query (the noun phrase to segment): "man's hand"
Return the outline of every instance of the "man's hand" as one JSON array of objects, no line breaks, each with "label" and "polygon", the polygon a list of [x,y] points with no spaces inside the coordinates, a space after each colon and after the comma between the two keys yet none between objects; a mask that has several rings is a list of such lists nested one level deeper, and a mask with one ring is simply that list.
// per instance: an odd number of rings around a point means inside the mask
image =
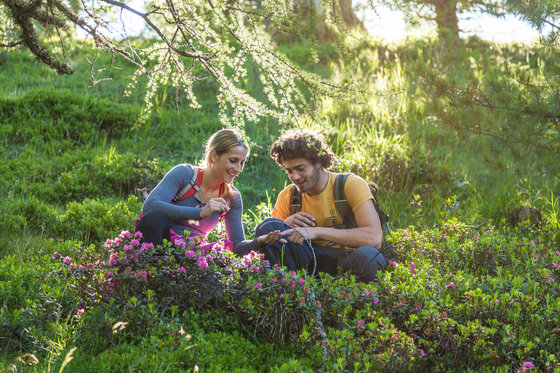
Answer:
[{"label": "man's hand", "polygon": [[228,205],[224,198],[219,197],[217,198],[212,198],[205,204],[200,213],[200,219],[204,219],[216,212],[220,214],[230,211]]},{"label": "man's hand", "polygon": [[261,247],[266,245],[270,245],[274,244],[278,242],[283,243],[287,243],[286,239],[282,238],[282,233],[278,230],[274,231],[262,236],[257,237],[257,243],[258,247]]},{"label": "man's hand", "polygon": [[298,212],[294,214],[287,217],[284,221],[287,224],[293,227],[314,227],[315,225],[316,220],[314,216],[308,213],[304,212]]},{"label": "man's hand", "polygon": [[292,228],[279,233],[282,236],[289,235],[288,240],[289,241],[299,245],[303,243],[307,239],[312,241],[318,238],[317,233],[317,228]]}]

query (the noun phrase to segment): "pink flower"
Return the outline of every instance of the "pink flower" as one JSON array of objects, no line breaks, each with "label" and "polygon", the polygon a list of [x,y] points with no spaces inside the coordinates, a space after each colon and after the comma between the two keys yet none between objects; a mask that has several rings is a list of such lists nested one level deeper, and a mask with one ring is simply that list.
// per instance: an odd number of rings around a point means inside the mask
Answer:
[{"label": "pink flower", "polygon": [[66,264],[70,264],[72,260],[71,259],[70,257],[66,256],[63,260],[64,263]]},{"label": "pink flower", "polygon": [[118,237],[113,240],[114,244],[115,245],[119,245],[123,242],[122,238]]},{"label": "pink flower", "polygon": [[73,263],[71,263],[68,267],[69,270],[72,271],[76,269],[76,265]]},{"label": "pink flower", "polygon": [[381,301],[377,298],[374,298],[373,301],[374,304],[377,304]]},{"label": "pink flower", "polygon": [[111,248],[113,246],[114,242],[113,240],[109,239],[105,242],[105,247],[107,248]]},{"label": "pink flower", "polygon": [[133,249],[132,245],[124,245],[123,250],[126,252],[133,250]]},{"label": "pink flower", "polygon": [[262,287],[262,283],[258,282],[260,283],[256,283],[254,286],[255,289],[259,289],[259,291]]},{"label": "pink flower", "polygon": [[60,253],[56,252],[53,254],[53,259],[58,260],[62,257]]},{"label": "pink flower", "polygon": [[139,239],[143,237],[143,236],[142,232],[138,231],[137,231],[135,232],[134,233],[134,238],[135,238]]},{"label": "pink flower", "polygon": [[553,267],[556,268],[560,267],[559,266],[559,264],[557,263],[553,263]]},{"label": "pink flower", "polygon": [[299,279],[299,284],[303,286],[305,284],[305,280],[302,278]]},{"label": "pink flower", "polygon": [[133,239],[132,238],[131,243],[133,246],[138,246],[140,243],[138,239]]},{"label": "pink flower", "polygon": [[550,283],[554,283],[555,281],[555,279],[554,278],[550,278],[549,281]]},{"label": "pink flower", "polygon": [[526,371],[534,368],[534,364],[531,362],[527,361],[523,363],[521,368],[517,371],[520,372],[524,372]]},{"label": "pink flower", "polygon": [[560,256],[560,251],[556,250],[555,252],[557,256]]},{"label": "pink flower", "polygon": [[365,322],[363,319],[360,319],[357,324],[357,328],[362,328],[364,326]]},{"label": "pink flower", "polygon": [[186,273],[186,269],[182,266],[181,266],[177,268],[177,271],[180,273]]},{"label": "pink flower", "polygon": [[259,270],[259,268],[257,266],[253,265],[252,264],[249,268],[249,271],[252,272],[258,272]]},{"label": "pink flower", "polygon": [[190,259],[193,259],[195,256],[195,252],[192,250],[188,250],[185,252],[185,256]]},{"label": "pink flower", "polygon": [[182,248],[186,248],[187,246],[187,245],[182,238],[180,238],[175,240],[174,244],[181,247]]},{"label": "pink flower", "polygon": [[76,317],[78,318],[82,318],[81,317],[85,311],[83,308],[82,309],[78,309],[76,313]]},{"label": "pink flower", "polygon": [[129,231],[127,230],[125,230],[120,233],[119,237],[124,238],[130,238],[130,236],[131,236]]},{"label": "pink flower", "polygon": [[114,266],[118,264],[117,257],[118,259],[118,253],[114,252],[110,255],[109,265],[112,266]]},{"label": "pink flower", "polygon": [[449,289],[449,288],[453,288],[454,290],[455,286],[454,282],[449,282],[451,283],[448,283],[445,287]]},{"label": "pink flower", "polygon": [[410,265],[410,271],[412,271],[416,270],[417,266],[415,262],[411,262]]},{"label": "pink flower", "polygon": [[388,260],[388,264],[395,268],[399,266],[398,265],[395,261],[390,260],[389,262]]},{"label": "pink flower", "polygon": [[418,349],[418,353],[422,356],[426,355],[425,354],[425,351],[422,349]]},{"label": "pink flower", "polygon": [[197,264],[199,268],[203,269],[209,266],[208,265],[208,264],[205,257],[200,256],[197,260]]},{"label": "pink flower", "polygon": [[148,242],[144,242],[143,244],[142,242],[141,248],[144,250],[148,250],[154,247],[153,243]]},{"label": "pink flower", "polygon": [[401,301],[397,304],[398,307],[402,307],[404,303]]},{"label": "pink flower", "polygon": [[142,271],[136,271],[134,274],[135,278],[140,278],[144,281],[147,281],[148,272],[144,270],[140,270]]}]

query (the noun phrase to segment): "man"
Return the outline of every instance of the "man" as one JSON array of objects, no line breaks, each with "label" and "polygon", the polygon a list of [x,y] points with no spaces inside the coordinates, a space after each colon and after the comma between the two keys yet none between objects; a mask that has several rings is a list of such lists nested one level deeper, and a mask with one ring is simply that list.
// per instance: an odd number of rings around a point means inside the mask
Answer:
[{"label": "man", "polygon": [[[290,130],[281,136],[271,147],[270,155],[286,172],[292,183],[279,194],[271,218],[266,219],[257,227],[256,236],[279,231],[274,242],[269,241],[261,250],[272,264],[282,264],[293,270],[305,268],[313,273],[319,271],[336,274],[338,266],[354,274],[362,281],[374,281],[377,277],[377,271],[383,269],[387,262],[379,251],[382,241],[382,230],[380,220],[374,206],[368,184],[359,176],[351,174],[344,184],[345,195],[353,212],[357,227],[348,229],[336,229],[344,221],[335,206],[333,193],[336,175],[326,170],[336,162],[336,157],[318,133],[298,130]],[[291,213],[290,205],[294,202],[292,198],[294,185],[301,194],[301,206],[292,209],[299,212]]]}]

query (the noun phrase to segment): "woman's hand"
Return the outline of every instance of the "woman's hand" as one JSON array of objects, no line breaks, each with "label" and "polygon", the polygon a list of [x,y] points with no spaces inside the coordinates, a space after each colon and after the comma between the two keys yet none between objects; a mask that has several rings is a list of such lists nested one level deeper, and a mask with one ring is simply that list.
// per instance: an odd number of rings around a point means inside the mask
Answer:
[{"label": "woman's hand", "polygon": [[284,221],[287,224],[293,227],[313,227],[315,226],[315,222],[316,220],[314,216],[308,213],[302,212],[298,212],[294,214],[287,217]]},{"label": "woman's hand", "polygon": [[257,243],[258,247],[261,247],[266,245],[270,245],[274,244],[278,242],[283,243],[287,243],[286,239],[282,238],[282,233],[278,230],[274,231],[262,236],[257,237]]},{"label": "woman's hand", "polygon": [[204,219],[215,213],[221,214],[229,211],[230,209],[225,199],[220,197],[216,197],[218,198],[213,198],[209,199],[202,209],[200,213],[200,219]]}]

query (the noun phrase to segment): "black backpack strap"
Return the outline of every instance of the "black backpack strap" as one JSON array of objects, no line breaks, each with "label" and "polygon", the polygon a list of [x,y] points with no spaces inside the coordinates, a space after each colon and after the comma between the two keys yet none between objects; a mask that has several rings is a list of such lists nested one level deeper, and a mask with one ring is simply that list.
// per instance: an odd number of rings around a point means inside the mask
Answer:
[{"label": "black backpack strap", "polygon": [[355,220],[353,211],[347,200],[344,189],[345,183],[349,175],[348,173],[344,174],[340,174],[336,176],[335,183],[333,191],[334,197],[334,201],[336,209],[341,216],[343,220],[342,226],[337,224],[335,218],[333,221],[333,225],[337,228],[347,229],[357,227]]},{"label": "black backpack strap", "polygon": [[295,185],[293,185],[291,189],[290,203],[289,210],[289,214],[292,215],[296,213],[301,211],[301,194]]},{"label": "black backpack strap", "polygon": [[381,208],[379,202],[378,197],[378,193],[379,189],[376,183],[369,181],[368,183],[370,190],[371,193],[373,197],[373,201],[376,211],[378,214],[381,223],[382,229],[385,233],[391,233],[391,230],[388,225],[389,217]]}]

